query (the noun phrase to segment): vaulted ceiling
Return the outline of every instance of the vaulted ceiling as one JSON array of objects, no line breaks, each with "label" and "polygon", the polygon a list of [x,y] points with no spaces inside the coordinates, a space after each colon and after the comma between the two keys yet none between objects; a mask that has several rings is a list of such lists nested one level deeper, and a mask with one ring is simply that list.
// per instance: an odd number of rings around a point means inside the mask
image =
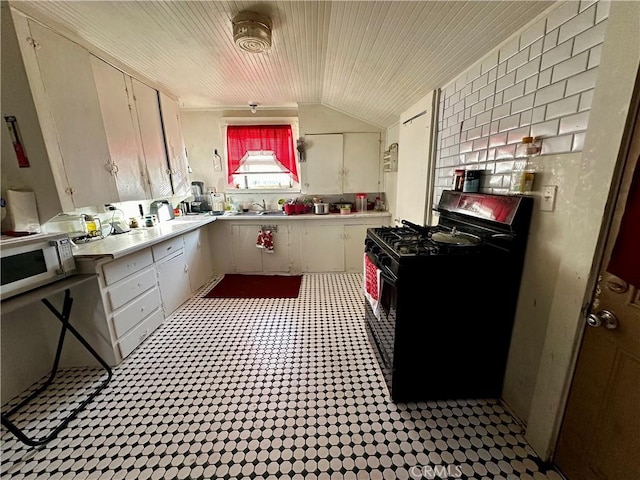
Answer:
[{"label": "vaulted ceiling", "polygon": [[[57,29],[92,44],[176,96],[184,108],[224,108],[245,107],[252,101],[263,107],[293,107],[302,102],[320,102],[384,128],[396,122],[401,112],[430,91],[442,86],[549,7],[553,2],[529,1],[219,1],[10,1],[10,5]],[[268,15],[273,24],[272,47],[267,53],[252,54],[239,50],[233,43],[231,19],[245,9]]]}]

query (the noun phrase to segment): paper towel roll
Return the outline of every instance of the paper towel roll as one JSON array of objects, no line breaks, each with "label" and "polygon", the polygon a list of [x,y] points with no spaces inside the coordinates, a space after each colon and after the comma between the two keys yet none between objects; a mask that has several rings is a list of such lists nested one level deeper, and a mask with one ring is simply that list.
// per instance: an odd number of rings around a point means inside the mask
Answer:
[{"label": "paper towel roll", "polygon": [[41,227],[39,222],[39,218],[37,210],[35,194],[29,191],[8,190],[6,195],[7,205],[7,217],[6,222],[8,229],[13,231],[37,233],[41,232]]}]

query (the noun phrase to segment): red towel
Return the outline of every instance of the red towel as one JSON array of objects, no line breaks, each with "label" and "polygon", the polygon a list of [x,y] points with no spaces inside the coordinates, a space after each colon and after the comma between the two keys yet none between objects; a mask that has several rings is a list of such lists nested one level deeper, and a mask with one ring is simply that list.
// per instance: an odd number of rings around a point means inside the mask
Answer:
[{"label": "red towel", "polygon": [[274,253],[274,247],[273,236],[271,230],[260,230],[257,238],[256,247],[260,248],[264,248],[268,253]]},{"label": "red towel", "polygon": [[379,301],[381,293],[381,283],[380,278],[381,272],[369,258],[365,252],[364,257],[364,267],[363,290],[365,297],[369,302],[376,317],[379,318],[380,303]]}]

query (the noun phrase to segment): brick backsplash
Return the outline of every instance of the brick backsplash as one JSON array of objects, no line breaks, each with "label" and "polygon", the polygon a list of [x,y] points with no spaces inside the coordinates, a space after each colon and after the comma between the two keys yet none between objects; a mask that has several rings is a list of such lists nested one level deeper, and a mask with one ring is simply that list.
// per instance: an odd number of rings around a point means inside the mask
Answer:
[{"label": "brick backsplash", "polygon": [[434,201],[438,201],[442,190],[451,188],[454,168],[479,169],[484,172],[481,182],[481,191],[489,193],[507,193],[515,158],[520,158],[519,144],[524,136],[536,136],[542,139],[542,154],[568,153],[582,150],[604,37],[610,2],[602,0],[596,1],[567,1],[562,4],[474,64],[464,73],[443,88],[439,108],[438,131]]}]

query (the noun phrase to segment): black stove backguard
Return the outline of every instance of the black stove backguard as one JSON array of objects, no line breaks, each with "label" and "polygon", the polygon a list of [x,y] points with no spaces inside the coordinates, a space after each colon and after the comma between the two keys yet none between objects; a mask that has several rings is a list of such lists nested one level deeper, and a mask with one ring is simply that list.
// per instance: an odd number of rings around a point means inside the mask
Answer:
[{"label": "black stove backguard", "polygon": [[[437,229],[456,229],[477,235],[483,241],[476,247],[448,250],[424,251],[420,253],[400,253],[382,239],[381,229],[369,229],[365,249],[370,259],[382,270],[383,290],[379,319],[375,317],[369,304],[365,301],[365,322],[369,338],[394,401],[420,401],[444,399],[498,397],[501,393],[504,373],[517,301],[533,198],[450,192],[446,191],[438,207],[440,219]],[[431,227],[424,227],[423,238],[428,245]]]}]

